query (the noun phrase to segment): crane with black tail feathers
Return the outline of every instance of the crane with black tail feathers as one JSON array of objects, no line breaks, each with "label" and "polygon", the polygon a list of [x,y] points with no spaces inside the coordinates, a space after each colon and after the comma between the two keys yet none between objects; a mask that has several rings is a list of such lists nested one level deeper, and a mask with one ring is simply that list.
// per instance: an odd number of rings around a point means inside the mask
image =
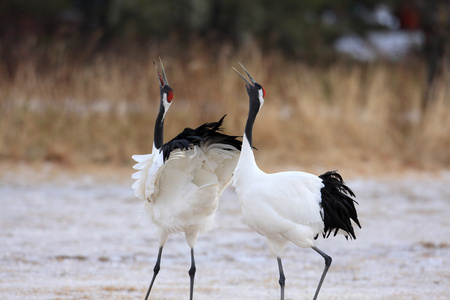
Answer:
[{"label": "crane with black tail feathers", "polygon": [[173,90],[169,85],[161,60],[161,74],[155,63],[160,89],[160,107],[155,123],[153,149],[151,154],[132,156],[137,163],[132,167],[138,171],[131,176],[136,180],[133,186],[135,196],[145,201],[145,207],[146,216],[158,226],[159,247],[158,256],[153,271],[153,275],[145,299],[149,297],[153,285],[160,268],[161,258],[164,245],[171,233],[184,233],[187,242],[191,250],[191,267],[189,271],[190,283],[190,299],[193,300],[194,280],[196,269],[194,255],[194,246],[199,234],[212,228],[214,224],[214,214],[218,206],[219,197],[232,180],[232,176],[240,154],[241,143],[236,136],[230,136],[222,133],[222,126],[225,116],[218,121],[204,124],[194,129],[187,128],[173,139],[163,145],[163,130],[165,117],[173,99]]},{"label": "crane with black tail feathers", "polygon": [[254,121],[264,102],[265,92],[264,88],[258,83],[254,79],[244,67],[240,64],[246,74],[248,79],[233,68],[244,81],[249,98],[249,111],[244,133],[241,154],[235,170],[234,184],[244,218],[247,225],[261,235],[266,237],[270,252],[277,258],[279,270],[279,281],[281,293],[281,300],[284,300],[285,280],[281,256],[287,242],[291,242],[300,247],[313,249],[325,259],[325,266],[313,299],[317,299],[319,292],[332,261],[332,258],[314,245],[314,241],[320,233],[325,237],[341,233],[350,238],[356,238],[352,224],[352,221],[361,228],[354,203],[354,194],[350,188],[345,185],[340,175],[335,171],[331,171],[319,176],[303,172],[290,171],[268,174],[259,169],[256,163],[253,151],[252,137]]}]

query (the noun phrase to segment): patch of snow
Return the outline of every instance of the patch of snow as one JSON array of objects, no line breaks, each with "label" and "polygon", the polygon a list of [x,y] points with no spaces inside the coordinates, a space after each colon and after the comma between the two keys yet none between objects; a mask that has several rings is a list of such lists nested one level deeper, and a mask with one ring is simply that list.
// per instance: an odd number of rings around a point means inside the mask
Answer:
[{"label": "patch of snow", "polygon": [[[135,198],[127,178],[121,183],[104,183],[91,176],[76,178],[64,175],[42,183],[15,182],[13,177],[0,176],[0,239],[0,299],[143,299],[151,278],[158,248],[158,234],[155,226],[143,227],[139,225],[138,215],[142,207],[141,201]],[[356,229],[357,240],[347,241],[341,236],[317,240],[317,246],[333,257],[333,263],[326,277],[320,296],[324,299],[447,299],[450,282],[450,201],[450,176],[446,173],[439,178],[365,179],[347,182],[357,195],[359,216],[363,229]],[[279,299],[278,271],[276,259],[271,257],[264,238],[253,232],[243,223],[239,205],[233,190],[229,189],[224,193],[216,216],[217,228],[200,236],[195,248],[197,268],[194,299]],[[151,294],[153,299],[179,299],[188,297],[190,257],[189,249],[182,235],[172,235],[164,248],[160,271]],[[286,299],[311,299],[323,268],[323,259],[313,251],[291,245],[286,248],[283,258],[286,278]]]}]

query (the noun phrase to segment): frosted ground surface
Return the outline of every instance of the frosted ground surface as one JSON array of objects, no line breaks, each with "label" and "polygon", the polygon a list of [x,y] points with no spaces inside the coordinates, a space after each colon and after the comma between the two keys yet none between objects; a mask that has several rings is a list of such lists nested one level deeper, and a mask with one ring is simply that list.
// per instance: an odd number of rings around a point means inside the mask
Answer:
[{"label": "frosted ground surface", "polygon": [[[98,176],[49,171],[15,170],[11,168],[0,173],[0,299],[143,299],[152,274],[158,246],[155,227],[142,227],[137,220],[142,203],[133,196],[127,175],[108,176],[111,180]],[[348,242],[341,236],[324,240],[319,238],[317,246],[333,257],[333,262],[321,292],[320,299],[450,299],[450,173],[444,173],[438,176],[414,175],[398,179],[376,179],[348,180],[358,197],[360,219],[364,229],[356,231],[358,240]],[[276,260],[270,256],[264,239],[250,231],[243,222],[234,192],[230,189],[224,194],[217,215],[217,228],[199,237],[196,248],[197,273],[194,299],[279,299],[278,274]],[[190,266],[189,250],[182,235],[174,235],[169,240],[164,250],[161,269],[152,292],[152,299],[188,299],[189,279],[187,272]],[[323,268],[323,259],[311,249],[299,249],[291,244],[286,250],[283,259],[286,277],[286,299],[311,299]]]}]

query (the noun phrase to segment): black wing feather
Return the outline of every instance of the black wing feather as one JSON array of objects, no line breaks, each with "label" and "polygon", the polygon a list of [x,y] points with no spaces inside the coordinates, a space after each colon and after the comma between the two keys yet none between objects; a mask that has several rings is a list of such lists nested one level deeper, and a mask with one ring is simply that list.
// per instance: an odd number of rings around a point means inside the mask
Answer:
[{"label": "black wing feather", "polygon": [[238,140],[238,136],[232,136],[221,133],[223,121],[226,115],[225,115],[217,122],[212,122],[203,124],[198,127],[194,129],[190,128],[185,128],[182,132],[166,143],[162,146],[160,150],[163,154],[164,161],[167,160],[173,150],[178,149],[183,150],[187,150],[191,147],[198,146],[205,143],[220,143],[230,145],[235,147],[236,149],[241,150],[241,146],[242,142]]},{"label": "black wing feather", "polygon": [[351,197],[355,197],[355,195],[349,187],[345,185],[341,175],[335,171],[330,171],[318,176],[322,179],[324,186],[321,190],[322,201],[321,203],[324,213],[323,217],[324,223],[324,229],[323,236],[328,238],[333,231],[335,236],[339,229],[343,230],[354,239],[356,239],[353,227],[351,223],[352,220],[361,228],[357,215],[357,212],[354,203],[358,203]]}]

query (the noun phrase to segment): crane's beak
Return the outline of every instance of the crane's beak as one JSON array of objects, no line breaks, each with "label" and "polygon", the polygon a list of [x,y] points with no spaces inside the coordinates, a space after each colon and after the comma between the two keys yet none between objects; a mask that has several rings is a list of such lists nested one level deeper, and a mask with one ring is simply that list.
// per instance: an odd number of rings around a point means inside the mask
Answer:
[{"label": "crane's beak", "polygon": [[[153,60],[153,63],[155,67],[157,72],[158,78],[160,82],[161,87],[165,86],[166,85],[168,86],[169,84],[167,80],[167,79],[163,65],[161,58],[159,58],[161,66],[161,73],[160,73],[158,68],[155,62]],[[162,76],[161,74],[162,72]]]},{"label": "crane's beak", "polygon": [[247,75],[250,80],[250,82],[238,71],[233,67],[233,69],[245,82],[247,86],[252,86],[257,82],[254,79],[246,69],[240,62],[238,62],[239,64]]}]

